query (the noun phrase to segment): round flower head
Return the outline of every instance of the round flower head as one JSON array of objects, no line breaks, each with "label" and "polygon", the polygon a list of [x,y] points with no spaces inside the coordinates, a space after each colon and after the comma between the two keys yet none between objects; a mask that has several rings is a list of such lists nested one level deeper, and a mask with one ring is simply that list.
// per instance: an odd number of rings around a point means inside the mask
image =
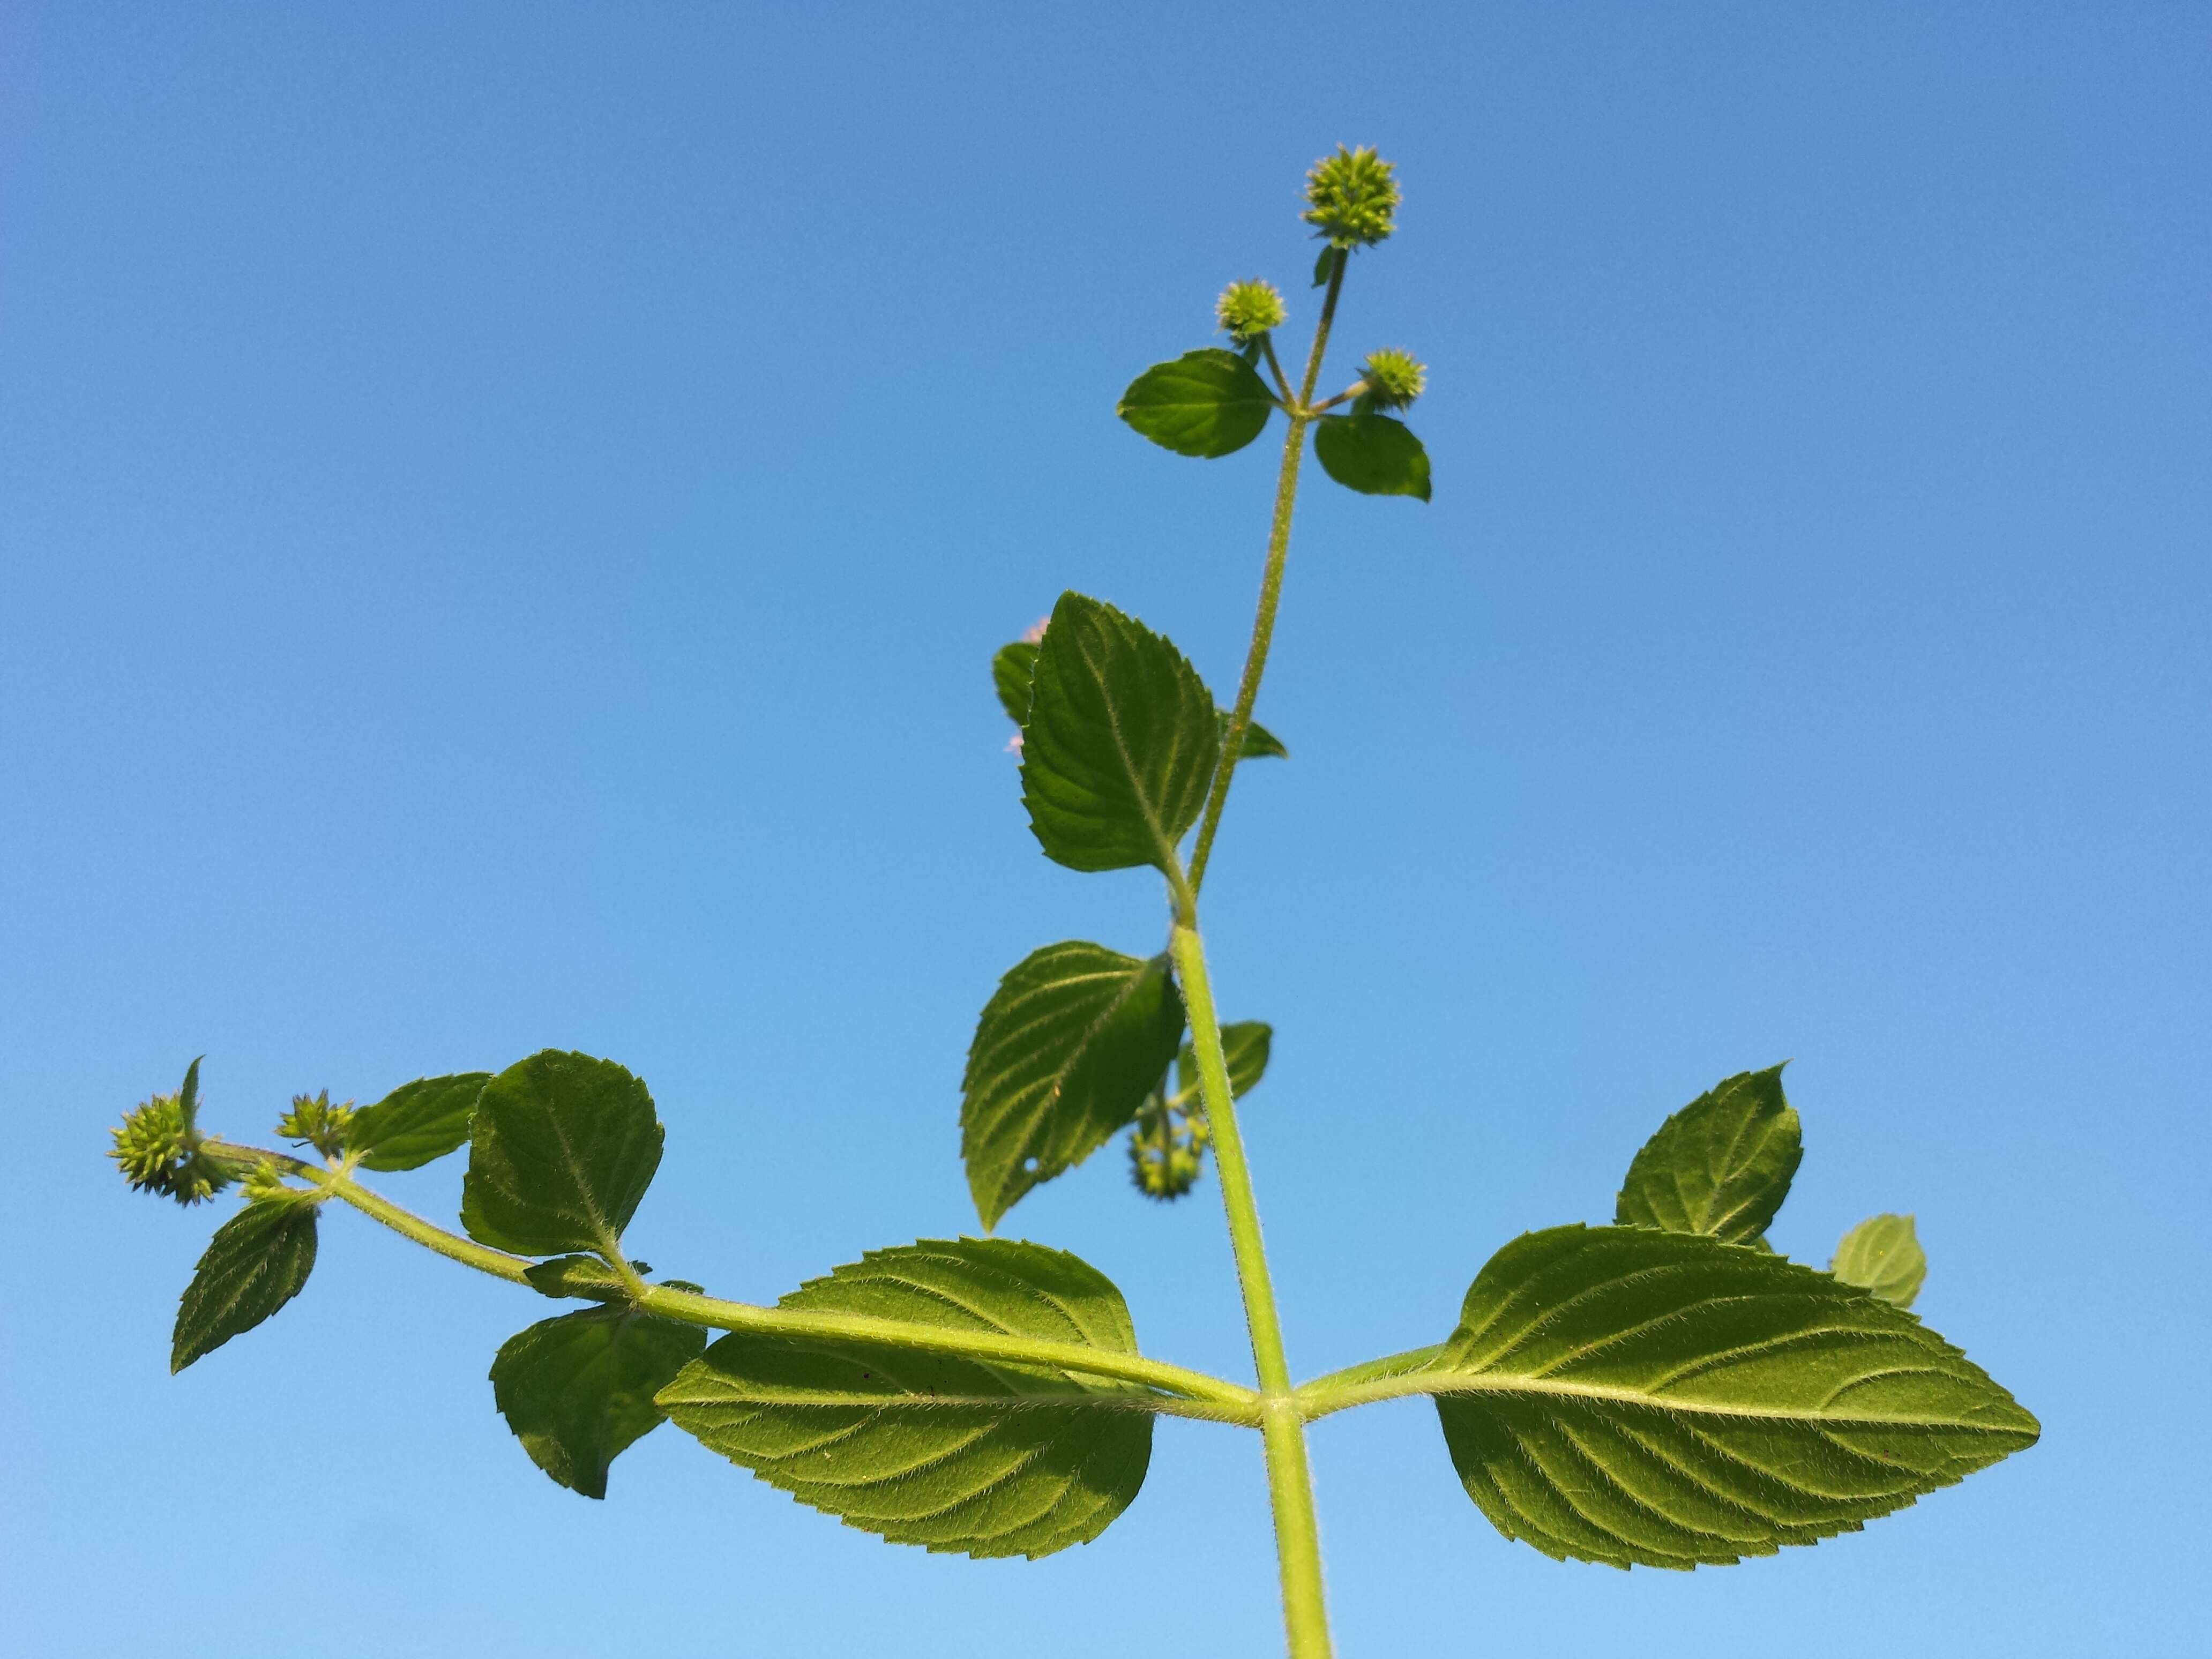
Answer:
[{"label": "round flower head", "polygon": [[1378,243],[1391,235],[1401,197],[1393,164],[1382,160],[1372,148],[1348,149],[1340,144],[1334,155],[1319,160],[1309,173],[1306,188],[1308,207],[1302,216],[1336,247],[1346,249]]},{"label": "round flower head", "polygon": [[1242,345],[1282,325],[1287,315],[1283,296],[1273,284],[1261,279],[1233,283],[1223,291],[1217,302],[1218,324]]},{"label": "round flower head", "polygon": [[1377,409],[1405,408],[1423,393],[1425,386],[1425,368],[1405,351],[1384,349],[1369,356],[1361,371],[1365,386],[1364,399]]}]

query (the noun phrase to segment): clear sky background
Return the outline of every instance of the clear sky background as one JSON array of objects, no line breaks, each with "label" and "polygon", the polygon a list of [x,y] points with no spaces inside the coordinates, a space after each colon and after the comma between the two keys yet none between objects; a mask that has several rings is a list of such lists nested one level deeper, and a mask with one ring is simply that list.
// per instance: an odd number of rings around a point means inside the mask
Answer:
[{"label": "clear sky background", "polygon": [[[1808,1151],[1776,1241],[1810,1261],[1870,1212],[1916,1212],[1933,1267],[1919,1310],[2040,1414],[2041,1445],[1856,1536],[1688,1577],[1554,1564],[1497,1537],[1455,1481],[1430,1407],[1408,1401],[1320,1425],[1314,1455],[1344,1653],[2180,1653],[2208,1620],[2206,1053],[2212,973],[2212,10],[2201,4],[1284,7],[97,6],[17,3],[0,16],[0,1071],[14,1191],[0,1370],[0,1648],[22,1656],[1256,1655],[1279,1650],[1257,1442],[1206,1425],[1164,1424],[1145,1493],[1099,1541],[1036,1565],[933,1557],[838,1527],[664,1428],[620,1461],[604,1504],[556,1489],[508,1437],[483,1374],[500,1341],[550,1309],[336,1212],[301,1300],[176,1380],[166,1374],[173,1302],[219,1214],[131,1198],[102,1157],[108,1124],[203,1053],[212,1125],[261,1138],[295,1090],[372,1099],[406,1079],[573,1046],[623,1060],[654,1089],[669,1153],[630,1237],[659,1269],[762,1301],[869,1248],[975,1229],[957,1155],[957,1080],[975,1014],[1006,967],[1053,939],[1158,948],[1157,882],[1053,866],[1028,835],[987,659],[1073,586],[1127,607],[1232,685],[1255,591],[1275,445],[1202,465],[1152,448],[1111,414],[1137,370],[1206,340],[1223,282],[1269,274],[1310,325],[1302,170],[1337,140],[1379,143],[1406,184],[1400,238],[1354,264],[1337,359],[1398,343],[1430,362],[1434,505],[1352,497],[1310,473],[1262,713],[1294,757],[1242,773],[1206,898],[1224,1012],[1276,1024],[1275,1066],[1245,1115],[1297,1372],[1439,1339],[1489,1253],[1524,1228],[1606,1217],[1627,1159],[1663,1115],[1726,1073],[1785,1059]],[[1020,1205],[1006,1231],[1078,1251],[1123,1287],[1150,1352],[1249,1375],[1216,1187],[1164,1210],[1133,1193],[1118,1147]],[[459,1159],[385,1186],[450,1218]]]}]

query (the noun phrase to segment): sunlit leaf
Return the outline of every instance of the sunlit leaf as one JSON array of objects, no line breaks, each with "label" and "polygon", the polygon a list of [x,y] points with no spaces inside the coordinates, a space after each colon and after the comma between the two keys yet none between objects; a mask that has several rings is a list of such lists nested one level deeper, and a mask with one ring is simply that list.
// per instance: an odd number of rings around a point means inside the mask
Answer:
[{"label": "sunlit leaf", "polygon": [[416,1079],[395,1090],[374,1104],[355,1111],[346,1130],[347,1149],[359,1155],[362,1167],[374,1170],[393,1171],[414,1169],[456,1150],[467,1140],[477,1100],[490,1073],[476,1072]]},{"label": "sunlit leaf", "polygon": [[1717,1236],[1731,1243],[1750,1242],[1765,1231],[1786,1196],[1802,1157],[1800,1121],[1784,1097],[1780,1066],[1732,1076],[1671,1115],[1637,1154],[1616,1202],[1617,1223]]},{"label": "sunlit leaf", "polygon": [[1846,1233],[1838,1246],[1830,1272],[1840,1281],[1863,1288],[1900,1308],[1911,1308],[1924,1281],[1928,1265],[1911,1216],[1885,1213],[1870,1218]]},{"label": "sunlit leaf", "polygon": [[317,1248],[316,1203],[309,1200],[285,1197],[252,1202],[218,1229],[198,1264],[194,1276],[181,1298],[173,1334],[172,1370],[173,1374],[275,1314],[305,1285],[314,1263]]},{"label": "sunlit leaf", "polygon": [[645,1085],[618,1064],[579,1054],[546,1049],[508,1068],[484,1085],[472,1119],[470,1161],[463,1188],[462,1220],[469,1234],[482,1243],[527,1255],[548,1255],[570,1251],[612,1251],[653,1177],[661,1157],[663,1132]]},{"label": "sunlit leaf", "polygon": [[1261,434],[1278,404],[1273,392],[1248,361],[1219,348],[1205,348],[1146,369],[1124,392],[1116,412],[1139,434],[1178,453],[1198,458],[1218,458],[1247,446]]}]

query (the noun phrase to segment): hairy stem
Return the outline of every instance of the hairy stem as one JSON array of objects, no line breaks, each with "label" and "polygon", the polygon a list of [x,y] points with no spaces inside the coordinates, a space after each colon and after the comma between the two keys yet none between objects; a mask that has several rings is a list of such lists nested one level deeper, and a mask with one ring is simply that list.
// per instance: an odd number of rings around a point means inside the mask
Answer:
[{"label": "hairy stem", "polygon": [[1194,928],[1178,924],[1172,932],[1170,946],[1191,1030],[1200,1080],[1260,1384],[1258,1402],[1279,1553],[1285,1626],[1291,1659],[1328,1659],[1332,1648],[1327,1619],[1316,1519],[1302,1417],[1291,1385],[1248,1163],[1238,1127],[1201,939]]},{"label": "hairy stem", "polygon": [[[1158,1393],[1129,1396],[1131,1408],[1260,1427],[1260,1399],[1250,1389],[1185,1368],[1082,1345],[857,1316],[763,1307],[643,1283],[624,1263],[616,1269],[626,1287],[619,1298],[659,1316],[714,1329],[755,1331],[798,1340],[862,1341],[896,1350],[953,1355],[987,1362],[1043,1366],[1139,1385]],[[532,1260],[481,1244],[436,1225],[361,1185],[343,1169],[321,1167],[283,1154],[211,1140],[206,1148],[228,1164],[248,1170],[264,1159],[441,1255],[511,1282],[526,1285]]]},{"label": "hairy stem", "polygon": [[1198,832],[1188,876],[1188,887],[1194,897],[1200,889],[1241,748],[1249,728],[1266,665],[1279,600],[1306,430],[1313,416],[1310,404],[1325,353],[1347,264],[1347,252],[1338,249],[1298,397],[1287,409],[1289,425],[1280,468],[1259,603],[1245,665]]},{"label": "hairy stem", "polygon": [[1295,1390],[1301,1416],[1309,1421],[1364,1403],[1413,1394],[1438,1391],[1433,1382],[1425,1383],[1420,1377],[1442,1351],[1442,1345],[1435,1345],[1376,1359],[1310,1381]]}]

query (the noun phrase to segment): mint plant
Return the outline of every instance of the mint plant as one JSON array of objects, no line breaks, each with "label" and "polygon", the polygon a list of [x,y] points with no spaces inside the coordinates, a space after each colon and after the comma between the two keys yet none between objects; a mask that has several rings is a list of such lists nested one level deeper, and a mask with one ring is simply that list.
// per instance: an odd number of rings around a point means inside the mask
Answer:
[{"label": "mint plant", "polygon": [[[1041,631],[997,653],[992,678],[1017,733],[1023,805],[1045,855],[1079,872],[1152,867],[1166,888],[1164,948],[1137,957],[1085,940],[1046,945],[1009,969],[983,1006],[962,1082],[961,1151],[982,1236],[876,1249],[764,1305],[722,1298],[629,1257],[622,1239],[661,1161],[664,1129],[644,1082],[610,1060],[547,1050],[502,1069],[424,1078],[362,1109],[302,1094],[276,1126],[291,1152],[231,1143],[200,1127],[199,1062],[116,1129],[112,1154],[132,1185],[191,1206],[241,1182],[246,1206],[217,1231],[179,1304],[171,1358],[179,1370],[277,1312],[310,1278],[324,1206],[344,1203],[449,1260],[578,1308],[529,1325],[497,1350],[492,1397],[529,1456],[562,1486],[603,1498],[611,1462],[664,1419],[805,1504],[891,1541],[979,1557],[1044,1555],[1097,1537],[1138,1495],[1164,1413],[1257,1431],[1269,1482],[1289,1652],[1310,1659],[1331,1651],[1305,1426],[1334,1412],[1402,1395],[1429,1395],[1464,1488],[1498,1530],[1557,1558],[1686,1570],[1851,1531],[2033,1443],[2039,1425],[2006,1391],[1908,1310],[1927,1269],[1909,1217],[1879,1215],[1846,1235],[1827,1271],[1783,1258],[1765,1240],[1802,1158],[1800,1124],[1778,1066],[1731,1075],[1668,1119],[1630,1162],[1610,1225],[1557,1225],[1514,1238],[1480,1267],[1443,1340],[1298,1384],[1290,1376],[1238,1111],[1267,1071],[1271,1028],[1220,1020],[1200,921],[1202,886],[1238,765],[1287,753],[1255,715],[1270,653],[1307,438],[1328,477],[1361,494],[1430,498],[1429,458],[1401,416],[1425,391],[1424,367],[1401,349],[1374,350],[1343,391],[1316,394],[1353,256],[1391,237],[1401,198],[1394,167],[1369,149],[1338,149],[1310,171],[1304,217],[1318,239],[1319,318],[1295,382],[1277,355],[1288,306],[1267,281],[1232,283],[1216,307],[1225,340],[1152,367],[1127,386],[1118,413],[1138,434],[1183,457],[1222,457],[1255,441],[1279,415],[1286,429],[1249,652],[1225,710],[1173,643],[1104,601],[1065,592]],[[1133,1184],[1152,1200],[1182,1199],[1213,1162],[1255,1358],[1252,1383],[1206,1375],[1144,1355],[1121,1291],[1080,1259],[994,1231],[1029,1191],[1076,1168],[1126,1131]],[[399,1207],[361,1179],[416,1168],[467,1147],[459,1232]]]}]

